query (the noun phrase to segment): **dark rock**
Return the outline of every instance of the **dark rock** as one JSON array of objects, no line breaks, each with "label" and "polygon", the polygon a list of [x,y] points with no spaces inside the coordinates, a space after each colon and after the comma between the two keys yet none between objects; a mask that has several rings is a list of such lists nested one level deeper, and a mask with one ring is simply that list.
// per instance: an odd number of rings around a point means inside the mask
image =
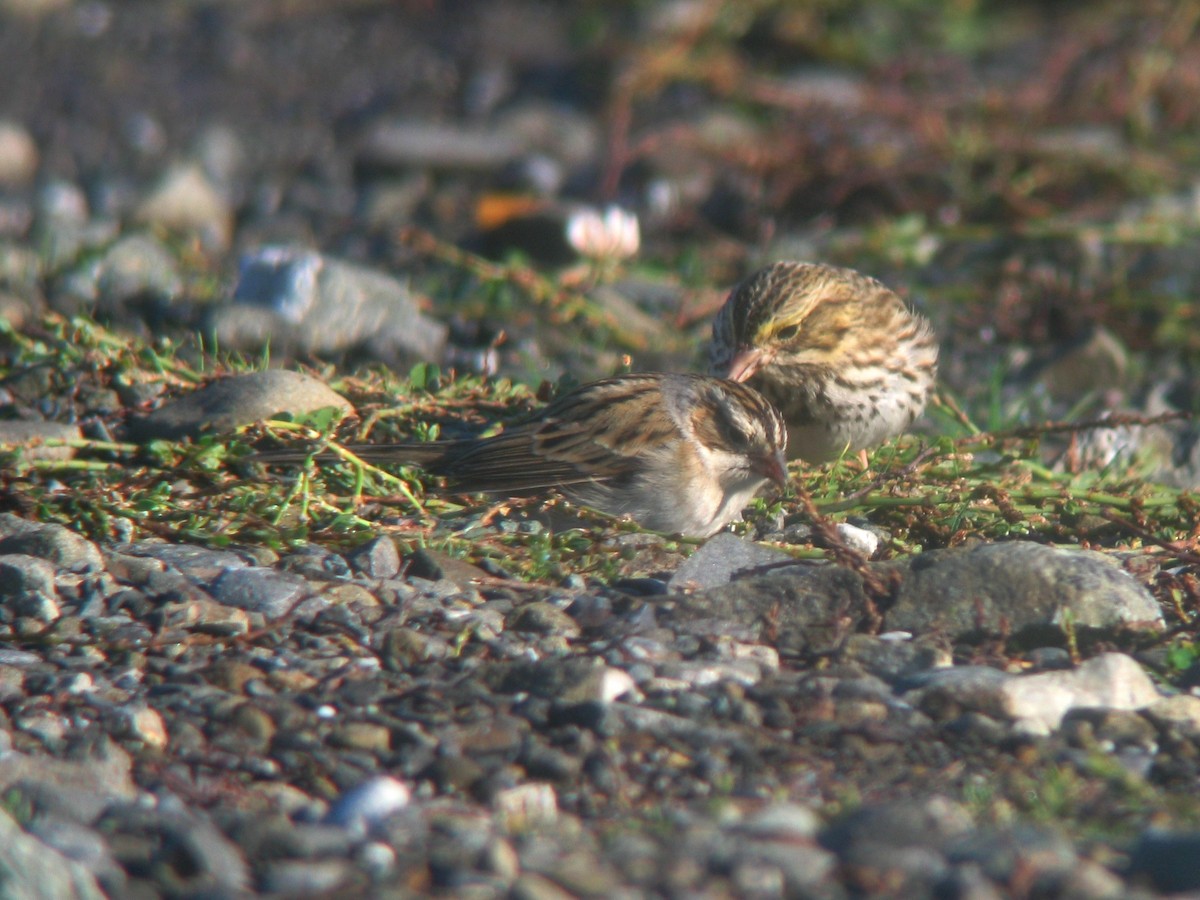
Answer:
[{"label": "dark rock", "polygon": [[1167,893],[1174,893],[1200,890],[1200,867],[1195,863],[1200,856],[1200,832],[1173,832],[1157,829],[1151,829],[1143,833],[1132,853],[1125,873],[1138,883],[1147,884],[1155,890]]},{"label": "dark rock", "polygon": [[683,597],[673,595],[655,603],[655,612],[660,623],[690,634],[740,634],[743,640],[768,642],[781,651],[797,653],[828,653],[866,616],[868,607],[861,577],[846,567],[825,565],[811,566],[792,565],[779,574],[740,579],[725,586]]}]

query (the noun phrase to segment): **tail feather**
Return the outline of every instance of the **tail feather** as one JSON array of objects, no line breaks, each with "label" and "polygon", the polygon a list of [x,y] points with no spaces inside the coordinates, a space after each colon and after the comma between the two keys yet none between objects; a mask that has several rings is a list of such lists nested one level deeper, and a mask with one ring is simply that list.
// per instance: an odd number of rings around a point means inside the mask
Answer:
[{"label": "tail feather", "polygon": [[[443,458],[452,442],[412,442],[410,443],[347,445],[344,448],[365,462],[423,466],[433,463]],[[249,457],[248,461],[271,465],[282,464],[300,464],[310,459],[322,463],[336,462],[343,459],[338,454],[327,451],[317,453],[289,448],[259,452]]]}]

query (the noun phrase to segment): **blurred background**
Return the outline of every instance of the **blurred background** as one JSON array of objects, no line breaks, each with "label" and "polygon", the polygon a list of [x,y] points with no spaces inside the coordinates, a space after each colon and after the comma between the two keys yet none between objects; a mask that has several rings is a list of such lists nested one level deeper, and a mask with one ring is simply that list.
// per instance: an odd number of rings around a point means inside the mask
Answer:
[{"label": "blurred background", "polygon": [[[1200,5],[1167,3],[986,2],[979,0],[756,2],[533,2],[504,0],[0,0],[0,314],[18,330],[45,311],[80,312],[149,336],[205,334],[210,346],[252,353],[269,341],[274,362],[289,358],[496,373],[526,381],[603,376],[622,369],[697,368],[711,317],[734,282],[767,260],[796,257],[852,266],[882,279],[932,317],[942,338],[945,393],[980,427],[1000,428],[1048,417],[1195,409],[1200,207]],[[963,418],[944,415],[925,427],[953,431]]]}]

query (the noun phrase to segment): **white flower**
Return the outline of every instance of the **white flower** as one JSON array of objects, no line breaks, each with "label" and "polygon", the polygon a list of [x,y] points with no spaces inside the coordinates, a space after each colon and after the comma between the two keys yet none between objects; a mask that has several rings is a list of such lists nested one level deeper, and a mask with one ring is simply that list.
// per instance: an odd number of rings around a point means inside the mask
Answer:
[{"label": "white flower", "polygon": [[571,246],[583,256],[598,260],[618,260],[634,256],[638,251],[640,244],[640,229],[637,215],[612,204],[602,213],[591,207],[575,212],[568,220],[566,229],[567,239]]}]

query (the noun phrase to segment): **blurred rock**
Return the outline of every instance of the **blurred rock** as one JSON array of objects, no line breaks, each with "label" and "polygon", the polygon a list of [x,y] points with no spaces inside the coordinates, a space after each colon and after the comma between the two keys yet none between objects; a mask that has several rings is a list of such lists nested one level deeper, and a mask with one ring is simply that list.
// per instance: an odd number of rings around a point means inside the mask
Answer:
[{"label": "blurred rock", "polygon": [[0,185],[19,185],[31,182],[36,174],[39,160],[38,148],[32,137],[26,129],[18,123],[7,120],[0,120]]},{"label": "blurred rock", "polygon": [[498,117],[498,128],[533,155],[524,157],[520,162],[522,168],[537,181],[537,171],[546,164],[538,161],[538,153],[570,169],[578,169],[595,163],[604,144],[602,133],[595,118],[569,108],[542,103],[527,103],[517,105]]},{"label": "blurred rock", "polygon": [[0,12],[4,13],[30,17],[36,17],[49,14],[70,7],[76,0],[0,0]]},{"label": "blurred rock", "polygon": [[518,159],[525,147],[519,135],[497,131],[494,127],[479,127],[458,123],[427,122],[413,119],[394,118],[380,120],[369,126],[359,143],[357,154],[360,164],[370,169],[392,170],[414,168],[465,170],[496,170]]},{"label": "blurred rock", "polygon": [[50,561],[60,569],[72,572],[94,572],[103,569],[103,561],[99,550],[96,545],[62,525],[54,523],[37,523],[5,513],[0,515],[0,554],[23,554]]},{"label": "blurred rock", "polygon": [[0,871],[4,871],[4,893],[6,897],[17,898],[53,897],[62,900],[103,900],[105,895],[90,872],[82,865],[73,861],[22,830],[6,811],[0,811]]},{"label": "blurred rock", "polygon": [[75,452],[73,447],[48,447],[43,445],[46,440],[76,440],[83,437],[78,426],[55,422],[28,420],[0,420],[0,445],[21,445],[22,458],[26,460],[64,460],[72,458]]},{"label": "blurred rock", "polygon": [[182,279],[173,256],[161,242],[152,236],[133,234],[119,239],[98,256],[89,260],[63,278],[50,298],[53,309],[68,315],[85,310],[98,312],[106,316],[115,316],[125,311],[130,304],[147,303],[166,306],[178,297],[182,289]]},{"label": "blurred rock", "polygon": [[43,271],[51,272],[74,260],[85,250],[104,245],[114,240],[119,232],[118,222],[92,219],[86,195],[78,185],[64,180],[53,180],[40,185],[36,195],[34,230],[35,245],[40,253]]},{"label": "blurred rock", "polygon": [[1101,326],[1096,326],[1085,335],[1065,348],[1038,373],[1037,379],[1055,399],[1066,402],[1076,402],[1085,394],[1091,391],[1121,390],[1125,388],[1128,365],[1128,353],[1122,343],[1109,331]]},{"label": "blurred rock", "polygon": [[168,403],[149,415],[131,422],[130,431],[140,440],[159,438],[174,440],[197,436],[205,431],[224,432],[283,413],[303,414],[332,406],[347,414],[353,409],[347,401],[319,380],[301,373],[281,370],[269,370],[224,378]]},{"label": "blurred rock", "polygon": [[334,801],[325,817],[324,822],[364,834],[407,806],[411,798],[411,790],[405,782],[386,776],[375,776],[346,791]]},{"label": "blurred rock", "polygon": [[1200,890],[1200,867],[1195,863],[1200,854],[1200,832],[1194,831],[1173,832],[1160,829],[1148,829],[1141,837],[1130,858],[1127,874],[1137,882],[1147,884],[1157,891],[1174,894]]},{"label": "blurred rock", "polygon": [[222,250],[228,247],[232,238],[233,214],[229,204],[200,167],[192,164],[178,164],[168,170],[136,210],[135,217],[139,222],[168,229],[197,234],[206,245],[215,250]]},{"label": "blurred rock", "polygon": [[1019,729],[1029,734],[1044,735],[1058,728],[1067,712],[1079,708],[1095,708],[1136,711],[1158,702],[1162,696],[1146,672],[1131,657],[1116,653],[1106,653],[1087,661],[1073,671],[1051,671],[1009,679],[1000,684],[999,697],[1003,712],[1015,720]]},{"label": "blurred rock", "polygon": [[322,354],[361,348],[392,366],[441,360],[447,333],[446,326],[422,314],[412,293],[402,282],[374,270],[333,259],[313,251],[294,247],[267,247],[243,258],[232,304],[215,310],[209,323],[220,347],[255,350],[268,342],[275,352]]},{"label": "blurred rock", "polygon": [[210,125],[198,136],[193,145],[193,153],[207,177],[218,186],[229,186],[245,171],[247,153],[242,139],[233,128],[222,125]]}]

